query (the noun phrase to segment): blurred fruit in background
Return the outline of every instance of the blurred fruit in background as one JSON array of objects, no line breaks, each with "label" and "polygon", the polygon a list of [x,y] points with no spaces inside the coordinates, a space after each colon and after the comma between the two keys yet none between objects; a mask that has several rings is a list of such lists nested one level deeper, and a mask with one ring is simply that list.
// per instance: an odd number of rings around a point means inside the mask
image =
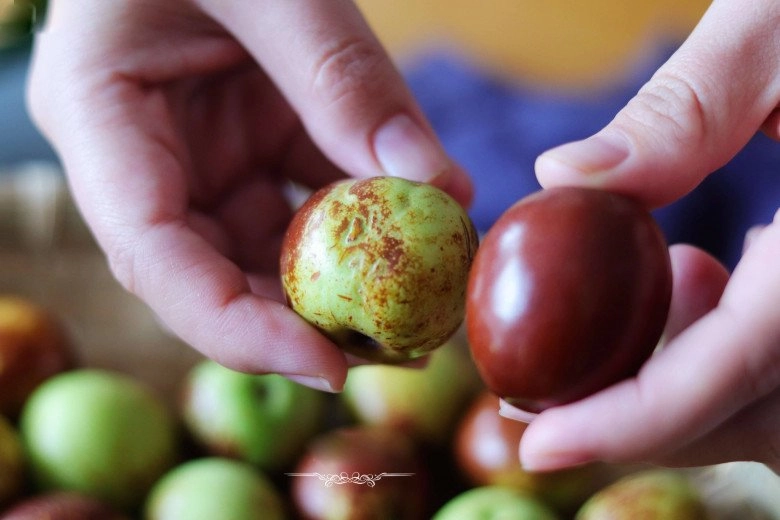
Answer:
[{"label": "blurred fruit in background", "polygon": [[95,369],[81,369],[54,376],[39,386],[26,403],[20,418],[20,431],[36,486],[44,490],[68,490],[80,492],[106,501],[120,508],[131,508],[142,499],[157,479],[177,461],[179,444],[175,419],[160,399],[142,382],[120,373]]},{"label": "blurred fruit in background", "polygon": [[683,474],[677,471],[662,469],[650,469],[623,477],[592,496],[582,507],[576,516],[576,520],[607,520],[630,519],[657,520],[707,520],[709,517],[700,496],[690,480]]},{"label": "blurred fruit in background", "polygon": [[32,32],[40,26],[44,18],[48,0],[2,0],[0,4],[0,48],[18,45],[27,42]]},{"label": "blurred fruit in background", "polygon": [[412,520],[424,518],[429,485],[427,473],[418,448],[409,437],[397,430],[373,426],[352,426],[331,430],[314,439],[309,445],[292,475],[291,499],[301,517],[306,520],[358,520],[379,518]]},{"label": "blurred fruit in background", "polygon": [[421,369],[387,365],[368,365],[353,367],[350,371],[341,396],[358,423],[371,425],[382,425],[399,428],[420,441],[441,445],[450,439],[456,423],[469,402],[483,387],[467,349],[461,340],[452,339],[430,355],[426,366]]},{"label": "blurred fruit in background", "polygon": [[617,468],[600,464],[593,464],[551,472],[530,472],[523,469],[520,463],[518,451],[521,438],[528,424],[499,416],[499,398],[486,390],[472,404],[460,421],[453,443],[454,454],[457,465],[473,486],[499,485],[515,489],[540,500],[562,514],[572,514],[592,494],[616,476]]},{"label": "blurred fruit in background", "polygon": [[25,459],[22,444],[17,431],[9,421],[0,414],[0,509],[23,492],[25,477]]},{"label": "blurred fruit in background", "polygon": [[186,427],[196,443],[209,454],[245,460],[265,470],[278,470],[294,463],[307,441],[323,428],[326,415],[326,394],[299,384],[276,374],[257,375],[241,373],[224,367],[207,359],[195,366],[186,377],[182,385],[181,414]]},{"label": "blurred fruit in background", "polygon": [[433,520],[458,520],[487,518],[491,519],[512,520],[559,520],[558,516],[542,502],[530,495],[521,492],[516,489],[500,486],[482,486],[465,491],[451,499],[434,515]]},{"label": "blurred fruit in background", "polygon": [[2,520],[131,520],[129,517],[96,498],[73,492],[65,492],[57,491],[31,496],[17,503],[2,515]]},{"label": "blurred fruit in background", "polygon": [[144,516],[145,520],[280,520],[288,517],[283,500],[269,478],[258,469],[244,462],[218,457],[209,457],[188,461],[174,468],[162,477],[150,492],[145,507]]},{"label": "blurred fruit in background", "polygon": [[31,392],[46,378],[75,366],[75,354],[72,343],[64,326],[58,318],[37,303],[19,296],[0,294],[0,413],[14,418]]}]

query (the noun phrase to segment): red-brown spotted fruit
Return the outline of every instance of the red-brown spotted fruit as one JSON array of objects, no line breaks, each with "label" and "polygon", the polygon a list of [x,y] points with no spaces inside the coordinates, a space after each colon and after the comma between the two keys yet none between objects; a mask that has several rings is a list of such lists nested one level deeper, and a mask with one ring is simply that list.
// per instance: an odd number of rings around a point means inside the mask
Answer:
[{"label": "red-brown spotted fruit", "polygon": [[668,250],[664,236],[649,212],[637,202],[625,196],[596,189],[564,187],[539,191],[520,200],[503,214],[485,236],[472,266],[467,295],[467,330],[473,356],[483,380],[492,391],[516,407],[533,412],[580,399],[636,373],[655,348],[663,332],[671,297],[672,279]]},{"label": "red-brown spotted fruit", "polygon": [[468,274],[477,246],[478,240],[473,224],[462,207],[446,193],[432,186],[392,177],[376,177],[371,179],[338,181],[314,193],[296,213],[285,236],[281,257],[281,278],[286,297],[291,308],[349,353],[377,362],[396,363],[420,357],[445,343],[463,322]]}]

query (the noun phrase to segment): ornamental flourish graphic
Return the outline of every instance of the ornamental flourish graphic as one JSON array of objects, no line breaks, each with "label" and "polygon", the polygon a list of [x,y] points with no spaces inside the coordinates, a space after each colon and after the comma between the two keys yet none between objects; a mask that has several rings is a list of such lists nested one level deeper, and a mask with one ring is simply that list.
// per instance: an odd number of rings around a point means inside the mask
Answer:
[{"label": "ornamental flourish graphic", "polygon": [[352,484],[365,485],[373,488],[380,479],[388,477],[400,477],[413,476],[415,473],[389,473],[385,472],[377,474],[363,474],[356,472],[351,474],[344,472],[333,474],[322,474],[314,472],[312,473],[286,473],[287,476],[298,477],[316,477],[324,482],[325,487],[331,487],[334,485]]}]

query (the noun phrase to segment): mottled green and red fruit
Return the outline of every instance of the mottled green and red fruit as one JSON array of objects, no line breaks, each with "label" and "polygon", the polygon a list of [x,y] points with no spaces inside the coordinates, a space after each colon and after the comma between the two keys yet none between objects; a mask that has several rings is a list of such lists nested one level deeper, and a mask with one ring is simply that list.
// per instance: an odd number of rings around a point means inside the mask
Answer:
[{"label": "mottled green and red fruit", "polygon": [[474,227],[465,210],[450,196],[433,186],[392,177],[377,177],[363,180],[352,179],[336,182],[314,193],[294,216],[284,239],[281,258],[282,283],[288,303],[299,314],[348,352],[376,362],[398,363],[422,356],[440,346],[453,335],[463,321],[468,273],[479,242]]},{"label": "mottled green and red fruit", "polygon": [[672,278],[668,249],[663,234],[650,213],[639,202],[622,195],[596,189],[566,187],[543,190],[523,198],[505,212],[484,237],[470,274],[467,303],[467,331],[476,365],[488,387],[511,404],[532,413],[579,399],[635,374],[656,347],[664,329],[671,298]]},{"label": "mottled green and red fruit", "polygon": [[592,496],[577,513],[576,520],[613,520],[632,519],[655,520],[705,520],[709,517],[704,504],[697,490],[686,476],[679,472],[662,469],[650,469],[624,477],[608,486]]}]

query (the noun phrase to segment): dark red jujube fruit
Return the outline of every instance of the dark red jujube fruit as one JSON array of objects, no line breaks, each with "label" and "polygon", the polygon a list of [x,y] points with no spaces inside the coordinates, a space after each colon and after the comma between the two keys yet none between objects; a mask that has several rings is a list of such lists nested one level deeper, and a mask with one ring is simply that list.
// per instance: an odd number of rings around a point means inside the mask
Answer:
[{"label": "dark red jujube fruit", "polygon": [[533,412],[580,399],[636,373],[655,348],[664,329],[671,297],[672,277],[666,240],[651,214],[637,201],[616,193],[586,188],[562,187],[539,191],[522,199],[505,212],[484,237],[471,270],[467,294],[467,330],[473,356],[483,380],[492,391],[515,406]]}]

